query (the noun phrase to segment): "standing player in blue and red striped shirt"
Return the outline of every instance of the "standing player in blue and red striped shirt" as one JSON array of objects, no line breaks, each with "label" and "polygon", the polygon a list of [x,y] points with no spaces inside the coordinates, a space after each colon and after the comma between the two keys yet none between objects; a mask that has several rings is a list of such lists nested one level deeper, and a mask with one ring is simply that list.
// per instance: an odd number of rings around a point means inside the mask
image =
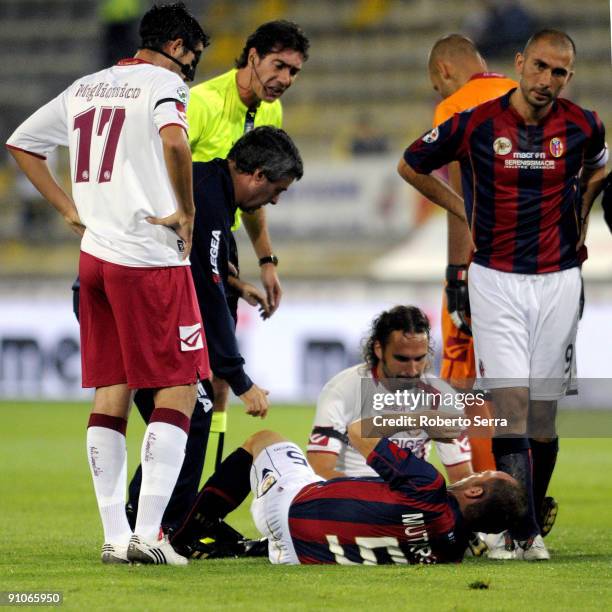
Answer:
[{"label": "standing player in blue and red striped shirt", "polygon": [[351,443],[363,456],[380,477],[341,478],[324,481],[312,470],[300,448],[275,432],[260,431],[227,457],[203,488],[185,524],[175,535],[173,543],[184,555],[192,552],[186,542],[197,542],[201,526],[223,518],[253,492],[254,498],[251,510],[256,526],[268,540],[269,560],[276,564],[402,564],[460,562],[468,545],[468,539],[473,531],[497,532],[506,528],[525,512],[526,506],[522,489],[515,479],[504,473],[491,471],[469,476],[447,488],[443,476],[430,464],[385,438],[362,438],[360,420],[347,427]]},{"label": "standing player in blue and red striped shirt", "polygon": [[[530,503],[529,519],[507,538],[508,558],[549,559],[535,517],[535,507],[542,501],[555,464],[558,447],[554,419],[556,404],[568,387],[573,362],[581,286],[580,265],[587,258],[584,243],[587,216],[604,179],[607,154],[603,126],[596,114],[557,96],[572,78],[576,49],[569,35],[555,30],[541,30],[529,40],[523,52],[517,54],[515,64],[520,80],[519,87],[499,98],[456,115],[415,142],[406,151],[398,169],[401,176],[432,201],[468,221],[476,247],[469,273],[469,290],[478,374],[482,388],[491,390],[497,417],[507,418],[511,425],[502,433],[515,433],[518,437],[493,439],[493,450],[498,468],[514,476],[525,486]],[[456,159],[460,162],[464,200],[430,172]],[[533,453],[533,484],[529,452]]]}]

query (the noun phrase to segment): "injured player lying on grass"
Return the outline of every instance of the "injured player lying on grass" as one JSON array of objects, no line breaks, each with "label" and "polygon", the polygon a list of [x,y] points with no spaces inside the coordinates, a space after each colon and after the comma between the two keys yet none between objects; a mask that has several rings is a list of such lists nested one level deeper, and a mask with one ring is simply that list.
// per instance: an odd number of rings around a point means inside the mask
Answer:
[{"label": "injured player lying on grass", "polygon": [[324,481],[313,471],[299,447],[276,432],[262,431],[250,437],[242,446],[229,455],[205,485],[186,521],[171,537],[172,544],[181,555],[198,557],[201,538],[210,534],[226,515],[242,503],[252,490],[254,498],[251,511],[256,527],[268,541],[268,554],[271,562],[277,564],[373,564],[396,563],[401,564],[461,562],[472,532],[499,533],[523,517],[526,510],[525,496],[513,478],[501,472],[487,471],[467,477],[447,488],[443,477],[433,466],[385,438],[363,438],[361,429],[362,421],[349,425],[350,443],[363,455],[379,477],[341,478]]}]

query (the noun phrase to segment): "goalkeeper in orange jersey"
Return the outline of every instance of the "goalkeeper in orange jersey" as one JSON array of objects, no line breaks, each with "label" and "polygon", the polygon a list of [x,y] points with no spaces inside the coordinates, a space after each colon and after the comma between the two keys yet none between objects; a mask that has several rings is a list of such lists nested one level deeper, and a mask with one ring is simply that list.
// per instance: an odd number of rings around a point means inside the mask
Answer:
[{"label": "goalkeeper in orange jersey", "polygon": [[[433,122],[436,127],[454,115],[504,94],[516,86],[516,82],[500,74],[488,72],[486,63],[471,40],[460,34],[450,34],[436,41],[431,50],[429,58],[429,75],[433,87],[443,99],[436,107]],[[470,326],[470,314],[467,281],[467,269],[470,261],[473,246],[467,225],[447,212],[448,236],[448,247],[445,294],[443,298],[442,325],[443,350],[440,377],[459,389],[470,389],[476,376],[473,344]],[[470,438],[473,468],[476,472],[495,468],[490,438]],[[448,165],[449,183],[457,193],[462,194],[459,164],[454,162]],[[488,417],[488,408],[484,406],[477,409],[486,411],[482,416]]]}]

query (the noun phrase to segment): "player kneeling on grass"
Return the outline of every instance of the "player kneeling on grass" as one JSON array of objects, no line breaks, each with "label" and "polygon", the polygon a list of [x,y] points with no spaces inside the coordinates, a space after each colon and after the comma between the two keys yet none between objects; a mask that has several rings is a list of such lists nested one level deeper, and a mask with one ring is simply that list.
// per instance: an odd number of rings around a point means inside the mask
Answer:
[{"label": "player kneeling on grass", "polygon": [[261,431],[253,435],[239,448],[227,457],[203,488],[187,520],[174,536],[171,544],[183,554],[190,555],[190,544],[199,540],[202,525],[220,520],[242,503],[251,490],[254,496],[251,512],[257,528],[269,540],[269,560],[276,564],[403,564],[461,562],[470,536],[475,531],[491,533],[503,531],[526,513],[525,497],[516,480],[503,472],[489,471],[470,476],[446,488],[444,477],[430,464],[385,438],[363,438],[361,430],[362,421],[356,421],[347,428],[351,444],[363,455],[379,477],[341,478],[324,481],[312,469],[298,446],[272,431]]}]

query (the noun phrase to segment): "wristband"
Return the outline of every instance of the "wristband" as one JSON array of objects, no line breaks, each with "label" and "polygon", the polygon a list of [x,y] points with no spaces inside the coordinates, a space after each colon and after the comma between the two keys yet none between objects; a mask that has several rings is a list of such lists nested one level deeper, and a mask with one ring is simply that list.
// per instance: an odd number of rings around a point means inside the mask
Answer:
[{"label": "wristband", "polygon": [[461,281],[466,283],[467,279],[468,265],[448,265],[446,269],[446,281]]}]

